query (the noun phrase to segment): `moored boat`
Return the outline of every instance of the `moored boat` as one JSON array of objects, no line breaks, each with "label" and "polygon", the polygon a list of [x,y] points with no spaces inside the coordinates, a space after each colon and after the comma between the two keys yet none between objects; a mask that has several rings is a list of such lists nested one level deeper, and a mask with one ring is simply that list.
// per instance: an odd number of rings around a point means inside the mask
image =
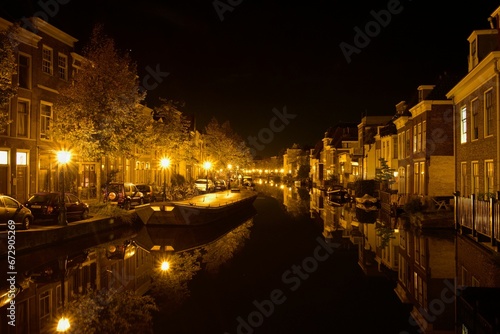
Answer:
[{"label": "moored boat", "polygon": [[166,202],[152,203],[139,206],[135,208],[137,215],[144,224],[149,225],[178,225],[193,226],[211,223],[233,215],[246,208],[252,206],[257,196],[257,192],[245,189],[238,192],[227,191],[212,193],[196,196],[189,200]]}]

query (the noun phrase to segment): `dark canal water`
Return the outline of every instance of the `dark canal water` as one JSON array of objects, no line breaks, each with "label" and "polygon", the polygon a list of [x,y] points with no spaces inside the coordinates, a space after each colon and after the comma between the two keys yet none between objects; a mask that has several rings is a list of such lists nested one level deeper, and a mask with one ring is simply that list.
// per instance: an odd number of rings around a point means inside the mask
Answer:
[{"label": "dark canal water", "polygon": [[239,240],[242,244],[234,256],[215,272],[200,270],[189,283],[190,297],[173,307],[162,305],[161,311],[155,319],[155,333],[230,333],[371,333],[415,333],[416,329],[409,322],[409,307],[402,304],[394,293],[395,282],[385,277],[367,277],[358,266],[357,247],[341,241],[326,244],[323,235],[323,222],[310,218],[307,195],[293,205],[284,206],[282,190],[276,189],[271,192],[262,193],[254,203],[257,213],[248,227],[248,239]]},{"label": "dark canal water", "polygon": [[[235,218],[212,227],[186,228],[139,226],[49,247],[17,256],[17,271],[25,274],[24,289],[16,298],[16,311],[17,327],[13,328],[2,322],[0,333],[52,333],[58,316],[63,310],[64,295],[71,296],[105,288],[118,292],[131,288],[154,296],[159,308],[153,319],[153,333],[196,334],[327,333],[417,333],[409,320],[410,307],[401,303],[394,292],[395,281],[383,276],[373,277],[365,275],[358,265],[358,247],[342,237],[324,240],[324,223],[309,208],[309,192],[304,189],[286,188],[286,194],[280,187],[258,188],[260,194],[255,201],[253,210],[242,212]],[[177,253],[171,257],[172,265],[168,272],[158,274],[156,258],[150,250],[157,244],[171,244]],[[66,258],[68,269],[63,277],[61,270],[61,258]],[[71,332],[85,333],[74,327]],[[61,290],[61,278],[65,282]],[[4,318],[5,307],[1,311]]]}]

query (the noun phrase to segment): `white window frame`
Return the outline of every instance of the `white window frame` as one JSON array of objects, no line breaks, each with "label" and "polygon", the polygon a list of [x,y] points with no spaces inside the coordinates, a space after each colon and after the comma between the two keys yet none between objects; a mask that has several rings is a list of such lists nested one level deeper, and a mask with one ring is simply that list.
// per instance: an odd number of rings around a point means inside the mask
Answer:
[{"label": "white window frame", "polygon": [[[21,52],[19,52],[18,57],[18,82],[19,88],[31,90],[32,86],[32,59],[31,55]],[[19,78],[20,78],[20,74],[22,71],[20,70],[20,66],[21,62],[20,61],[20,57],[24,57],[27,58],[28,62],[27,67],[27,83],[26,87],[21,86]]]},{"label": "white window frame", "polygon": [[[44,101],[40,101],[40,139],[45,140],[51,140],[49,133],[50,125],[53,119],[53,104],[49,102]],[[44,114],[43,113],[43,107],[45,106],[49,106],[50,108],[50,115],[48,116]]]},{"label": "white window frame", "polygon": [[[493,160],[485,160],[484,163],[484,192],[486,193],[493,194],[495,189],[494,178],[495,175],[494,164]],[[488,172],[491,171],[491,174]]]},{"label": "white window frame", "polygon": [[[484,137],[488,137],[493,136],[493,132],[494,124],[493,118],[495,113],[493,93],[493,88],[492,88],[484,92]],[[492,102],[489,106],[488,101]],[[487,96],[491,97],[488,100]]]},{"label": "white window frame", "polygon": [[478,98],[471,100],[471,141],[479,140],[479,100]]},{"label": "white window frame", "polygon": [[54,54],[53,49],[45,45],[43,45],[42,52],[42,72],[46,74],[53,75],[53,70]]},{"label": "white window frame", "polygon": [[481,190],[480,188],[479,169],[479,161],[472,161],[471,164],[471,190],[474,195],[478,196]]},{"label": "white window frame", "polygon": [[461,143],[467,143],[467,108],[466,106],[462,106],[464,107],[460,108],[460,121],[461,119],[460,126],[460,131],[461,129],[460,135]]},{"label": "white window frame", "polygon": [[[31,101],[26,99],[22,99],[18,98],[16,110],[16,137],[21,138],[29,138],[30,136],[30,127]],[[19,105],[22,104],[26,106],[26,113],[24,116],[24,120],[26,129],[26,134],[21,134],[20,131],[20,120]]]},{"label": "white window frame", "polygon": [[58,77],[63,80],[68,80],[68,56],[62,53],[58,53]]}]

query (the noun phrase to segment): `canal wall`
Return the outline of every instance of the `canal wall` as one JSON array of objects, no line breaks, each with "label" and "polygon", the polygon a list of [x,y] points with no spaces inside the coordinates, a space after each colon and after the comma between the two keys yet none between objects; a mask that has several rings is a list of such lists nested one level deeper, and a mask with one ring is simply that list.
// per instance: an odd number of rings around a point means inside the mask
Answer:
[{"label": "canal wall", "polygon": [[29,230],[2,231],[0,234],[0,256],[6,256],[9,250],[13,250],[17,253],[63,242],[66,242],[112,230],[130,226],[135,222],[124,221],[119,217],[109,217],[97,216],[85,220],[69,222],[67,226],[61,226],[57,225],[49,226],[38,226]]}]

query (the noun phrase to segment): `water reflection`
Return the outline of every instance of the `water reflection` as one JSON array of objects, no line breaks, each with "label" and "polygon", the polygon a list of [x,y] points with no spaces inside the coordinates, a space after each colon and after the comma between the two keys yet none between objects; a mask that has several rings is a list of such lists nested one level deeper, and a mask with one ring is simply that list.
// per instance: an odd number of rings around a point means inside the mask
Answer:
[{"label": "water reflection", "polygon": [[[0,333],[36,333],[55,332],[57,321],[62,314],[69,315],[73,333],[99,333],[108,332],[109,321],[103,321],[105,316],[122,325],[136,319],[137,324],[120,333],[147,333],[144,324],[151,325],[147,313],[155,308],[154,304],[162,305],[167,302],[180,303],[189,295],[188,283],[201,269],[216,274],[218,269],[233,258],[249,237],[256,211],[252,206],[251,210],[240,212],[239,216],[209,225],[194,227],[171,227],[145,226],[126,228],[103,234],[18,255],[16,261],[15,285],[20,290],[15,299],[15,311],[16,327],[9,326],[6,321],[1,321]],[[164,259],[170,262],[169,270],[161,271],[159,265]],[[0,309],[0,315],[5,319],[9,313],[8,303]],[[1,282],[7,282],[6,271],[2,269]],[[133,309],[141,308],[143,313],[129,314]],[[147,294],[155,298],[152,303]],[[2,290],[9,291],[8,284]]]},{"label": "water reflection", "polygon": [[288,185],[280,183],[276,183],[272,181],[268,181],[264,179],[258,179],[256,182],[256,190],[263,194],[274,198],[283,204],[283,209],[292,217],[297,218],[305,215],[309,215],[310,207],[310,189],[303,187],[297,187],[293,185]]}]

